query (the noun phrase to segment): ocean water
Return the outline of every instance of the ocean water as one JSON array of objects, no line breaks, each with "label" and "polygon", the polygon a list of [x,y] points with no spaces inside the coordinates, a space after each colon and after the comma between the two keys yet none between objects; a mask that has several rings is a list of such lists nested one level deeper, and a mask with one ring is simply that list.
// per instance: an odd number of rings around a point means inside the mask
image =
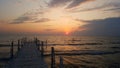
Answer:
[{"label": "ocean water", "polygon": [[[49,66],[50,68],[50,61],[51,63],[50,57],[51,47],[53,47],[55,48],[56,60],[56,68],[59,67],[59,57],[61,56],[63,59],[64,67],[67,68],[120,68],[120,37],[112,37],[92,36],[26,36],[30,39],[28,40],[32,40],[35,37],[36,37],[40,40],[45,41],[47,40],[47,48],[45,48],[45,55],[46,55],[45,59],[47,63]],[[16,42],[16,40],[21,38],[25,36],[10,36],[8,37],[0,37],[0,44],[10,44],[10,43],[12,40]],[[9,53],[10,47],[2,47],[4,46],[0,47],[0,58],[7,57],[9,56]],[[0,67],[1,67],[9,61],[0,60]]]}]

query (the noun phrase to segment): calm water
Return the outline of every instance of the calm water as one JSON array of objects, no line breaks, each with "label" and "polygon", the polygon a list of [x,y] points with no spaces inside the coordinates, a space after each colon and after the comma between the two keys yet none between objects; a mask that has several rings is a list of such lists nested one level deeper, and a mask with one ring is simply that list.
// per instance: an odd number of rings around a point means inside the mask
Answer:
[{"label": "calm water", "polygon": [[[56,52],[54,53],[58,54],[56,56],[56,67],[60,66],[59,65],[59,56],[62,56],[64,60],[64,67],[67,68],[120,68],[120,61],[119,63],[120,59],[119,60],[120,56],[120,37],[99,37],[91,36],[93,37],[87,36],[37,36],[39,39],[44,41],[47,40],[48,42],[48,46],[46,50],[46,55],[49,55],[51,50],[51,47],[54,47]],[[0,43],[3,44],[10,44],[11,39],[12,40],[16,40],[19,39],[24,36],[11,36],[7,37],[0,37]],[[0,58],[7,57],[9,56],[9,47],[0,47]],[[50,56],[46,56],[46,62],[47,62],[49,66],[50,64]],[[6,64],[7,61],[2,61],[1,59],[0,63],[0,67],[2,67],[2,65]],[[35,37],[34,36],[28,36],[30,40],[31,39]]]}]

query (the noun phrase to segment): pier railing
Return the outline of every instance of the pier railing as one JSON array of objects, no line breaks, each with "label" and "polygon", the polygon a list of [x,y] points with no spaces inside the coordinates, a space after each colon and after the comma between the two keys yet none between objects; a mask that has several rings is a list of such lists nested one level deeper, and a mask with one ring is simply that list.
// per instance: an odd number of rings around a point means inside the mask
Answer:
[{"label": "pier railing", "polygon": [[[25,44],[26,43],[34,42],[36,44],[37,48],[41,53],[41,57],[45,58],[44,57],[45,53],[43,52],[45,52],[45,48],[47,48],[47,41],[40,41],[40,40],[36,38],[35,37],[33,41],[27,41],[27,38],[21,38],[23,39],[19,39],[17,42],[17,52],[19,52]],[[55,56],[55,51],[54,47],[51,47],[51,68],[56,68],[56,62],[55,58],[56,54]],[[14,57],[14,41],[12,41],[11,44],[10,54],[10,58],[13,59]],[[60,56],[59,59],[59,68],[64,68],[64,65],[62,56]]]}]

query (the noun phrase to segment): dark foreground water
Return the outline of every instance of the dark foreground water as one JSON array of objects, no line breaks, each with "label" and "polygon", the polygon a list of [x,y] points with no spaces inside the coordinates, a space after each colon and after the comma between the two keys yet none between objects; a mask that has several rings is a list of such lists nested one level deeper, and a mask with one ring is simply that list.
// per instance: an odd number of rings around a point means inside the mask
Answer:
[{"label": "dark foreground water", "polygon": [[[50,56],[49,56],[51,49],[51,47],[53,47],[55,48],[56,58],[56,67],[60,66],[59,65],[59,56],[62,56],[64,60],[64,67],[67,68],[120,68],[120,37],[106,37],[86,36],[36,36],[41,40],[47,40],[48,42],[48,46],[46,50],[45,51],[46,56],[45,59],[48,65],[50,66]],[[16,40],[24,36],[10,36],[8,37],[0,37],[0,43],[3,44],[10,44],[11,39],[12,40]],[[9,51],[10,47],[3,45],[4,46],[0,46],[0,58],[5,58],[9,57]],[[8,60],[6,59],[0,59],[0,68],[8,62]],[[28,35],[29,39],[31,39],[35,36],[29,36]],[[15,50],[16,52],[16,48],[15,46]]]}]

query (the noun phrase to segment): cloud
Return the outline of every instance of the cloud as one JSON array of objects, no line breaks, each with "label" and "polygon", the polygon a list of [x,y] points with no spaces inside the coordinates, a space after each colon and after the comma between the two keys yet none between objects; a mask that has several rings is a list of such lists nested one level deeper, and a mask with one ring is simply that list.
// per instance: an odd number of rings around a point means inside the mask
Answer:
[{"label": "cloud", "polygon": [[119,11],[120,13],[120,7],[116,7],[118,8],[114,8],[103,10],[106,11]]},{"label": "cloud", "polygon": [[95,0],[51,0],[49,4],[48,5],[48,6],[53,7],[66,6],[68,6],[66,8],[68,9],[76,7],[86,2],[93,1]]},{"label": "cloud", "polygon": [[71,10],[71,12],[82,12],[89,11],[100,10],[101,9],[105,11],[116,11],[120,10],[119,6],[120,8],[120,2],[116,2],[118,3],[114,2],[110,1],[110,2],[107,3],[107,2],[100,5],[99,4],[95,6],[91,6],[91,7],[79,10],[78,8],[74,10]]},{"label": "cloud", "polygon": [[42,18],[40,19],[35,21],[35,23],[47,22],[51,20],[47,18]]},{"label": "cloud", "polygon": [[76,21],[82,22],[86,23],[86,20],[78,19],[73,19]]},{"label": "cloud", "polygon": [[49,4],[47,5],[51,7],[56,7],[65,5],[69,2],[73,0],[51,0]]},{"label": "cloud", "polygon": [[55,29],[45,29],[45,31],[53,31],[57,29]]},{"label": "cloud", "polygon": [[71,2],[67,7],[68,9],[71,8],[76,7],[86,2],[93,1],[95,0],[72,0],[72,4]]},{"label": "cloud", "polygon": [[0,24],[3,23],[8,23],[10,21],[6,20],[0,20]]},{"label": "cloud", "polygon": [[103,6],[94,7],[85,9],[79,10],[72,10],[72,12],[79,12],[92,11],[102,9],[106,8],[107,7],[109,6],[105,5],[101,5]]},{"label": "cloud", "polygon": [[102,19],[97,20],[87,21],[85,21],[89,23],[79,28],[86,28],[86,30],[80,31],[76,31],[76,33],[83,35],[96,35],[109,36],[109,35],[112,36],[118,36],[119,35],[120,37],[120,17],[116,17],[112,18]]},{"label": "cloud", "polygon": [[12,21],[11,23],[13,24],[17,24],[29,22],[29,23],[33,22],[37,23],[35,22],[43,22],[50,21],[50,19],[46,18],[43,17],[43,16],[46,11],[41,10],[37,9],[33,10],[35,11],[29,11],[20,16]]},{"label": "cloud", "polygon": [[18,17],[18,18],[13,20],[11,23],[14,24],[19,24],[28,22],[30,23],[34,22],[32,23],[38,23],[47,22],[51,20],[47,18],[43,18],[37,19],[39,18],[34,18],[27,16],[20,16],[22,17]]},{"label": "cloud", "polygon": [[38,1],[36,0],[27,0],[30,1]]},{"label": "cloud", "polygon": [[30,20],[32,19],[28,16],[20,16],[22,17],[18,17],[18,18],[13,20],[12,24],[17,24],[24,23],[29,20]]}]

